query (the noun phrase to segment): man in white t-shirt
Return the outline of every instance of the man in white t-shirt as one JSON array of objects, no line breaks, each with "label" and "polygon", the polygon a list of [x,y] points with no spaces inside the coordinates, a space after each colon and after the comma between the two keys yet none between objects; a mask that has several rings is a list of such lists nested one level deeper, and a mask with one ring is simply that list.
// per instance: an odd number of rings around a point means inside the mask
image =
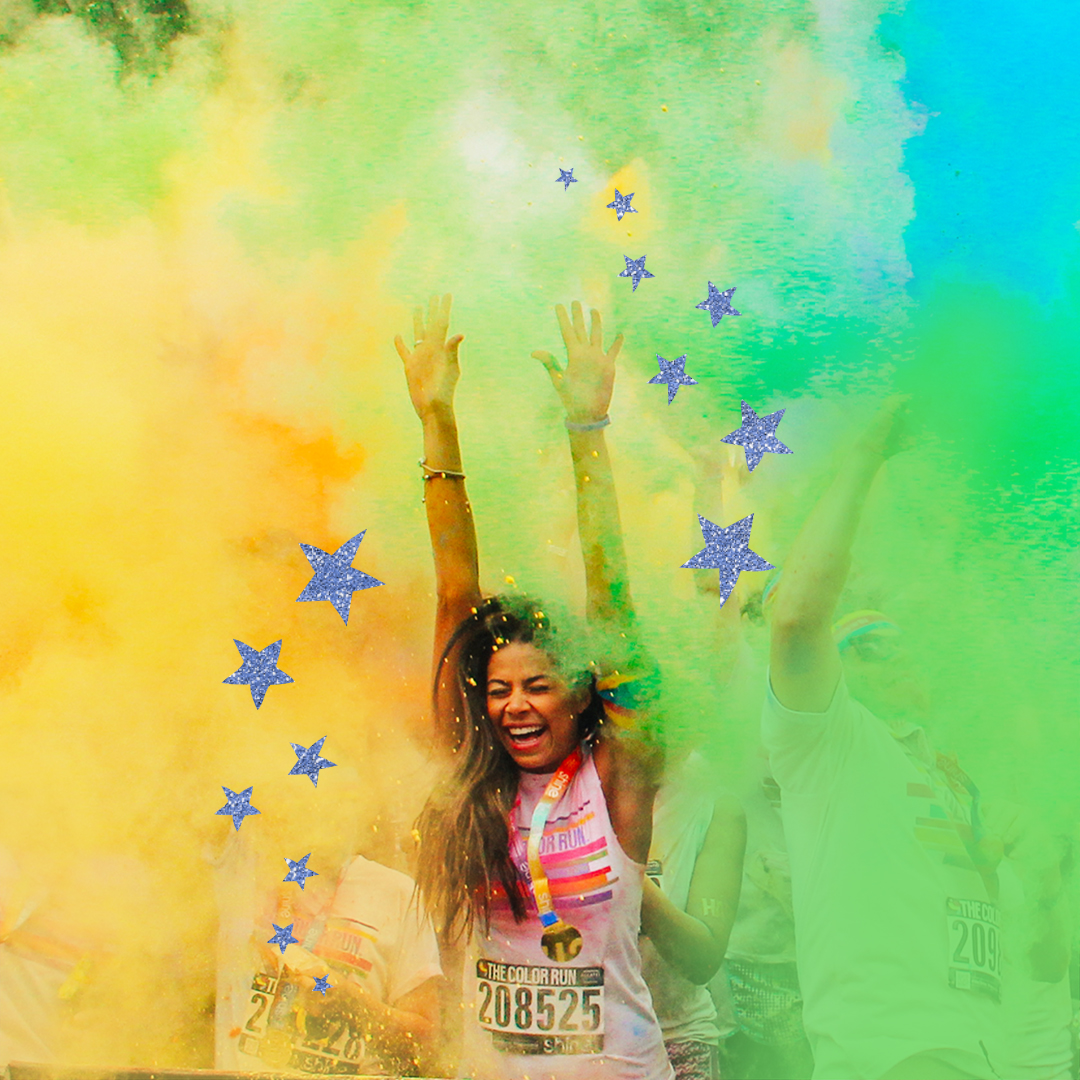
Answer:
[{"label": "man in white t-shirt", "polygon": [[[220,915],[216,1053],[217,1068],[250,1072],[304,1072],[343,1075],[396,1074],[415,1075],[429,1065],[437,1048],[441,970],[436,939],[428,921],[417,913],[410,877],[358,855],[346,864],[333,891],[319,887],[319,878],[309,879],[303,891],[296,883],[282,883],[268,900],[260,896],[254,880],[255,858],[236,835],[218,865],[218,898]],[[275,934],[272,924],[290,926],[297,943],[287,945],[284,952],[266,940]],[[323,995],[314,989],[318,978],[324,978],[330,987]]]},{"label": "man in white t-shirt", "polygon": [[804,998],[804,1024],[815,1056],[814,1080],[994,1080],[996,1074],[987,1051],[1000,1006],[1001,938],[994,859],[985,857],[977,788],[953,760],[933,752],[919,723],[929,707],[925,687],[896,627],[879,612],[856,612],[833,632],[832,615],[847,576],[851,546],[866,496],[880,465],[904,443],[904,399],[890,399],[858,443],[804,525],[785,566],[772,609],[770,678],[763,718],[763,738],[781,794],[783,823],[790,857],[799,972]]}]

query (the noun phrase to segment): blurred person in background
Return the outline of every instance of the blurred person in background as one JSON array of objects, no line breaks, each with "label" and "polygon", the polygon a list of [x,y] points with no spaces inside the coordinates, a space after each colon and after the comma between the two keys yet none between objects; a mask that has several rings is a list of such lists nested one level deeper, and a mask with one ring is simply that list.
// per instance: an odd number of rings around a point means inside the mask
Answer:
[{"label": "blurred person in background", "polygon": [[[167,1027],[174,1019],[171,1008],[160,1009],[150,1025],[139,1005],[154,994],[155,981],[170,978],[151,919],[157,912],[153,880],[145,865],[133,857],[101,851],[89,854],[51,857],[47,866],[37,867],[38,859],[18,860],[12,850],[0,845],[0,1067],[11,1062],[83,1064],[123,1066],[156,1058],[164,1049],[158,1044],[174,1035]],[[130,1031],[136,1016],[141,1022],[139,1032]]]},{"label": "blurred person in background", "polygon": [[1068,892],[1074,859],[1074,840],[1068,834],[1055,834],[1033,811],[1010,804],[999,803],[987,805],[988,831],[1001,838],[1000,891],[1003,942],[1001,1024],[989,1043],[997,1071],[1008,1080],[1071,1080],[1073,1073],[1073,1007],[1069,975],[1073,928]]},{"label": "blurred person in background", "polygon": [[736,799],[715,793],[715,779],[703,756],[688,749],[668,767],[654,806],[653,833],[643,897],[641,950],[643,971],[677,1080],[718,1080],[720,1074],[718,1013],[707,986],[722,964],[738,901],[745,842],[745,820]]},{"label": "blurred person in background", "polygon": [[[803,1080],[811,1075],[814,1063],[802,1024],[802,999],[798,978],[789,862],[780,814],[780,793],[763,750],[758,751],[738,788],[745,847],[738,902],[720,974],[711,987],[718,1009],[718,1022],[724,1026],[720,1068],[725,1080]],[[763,588],[750,576],[741,576],[728,602],[721,604],[714,574],[695,572],[698,594],[714,601],[716,676],[725,689],[733,722],[759,727],[768,648],[766,621],[781,573],[777,569],[764,578]],[[746,489],[751,478],[742,449],[715,443],[703,431],[691,446],[695,479],[695,508],[712,521],[732,522],[754,510]]]},{"label": "blurred person in background", "polygon": [[804,1022],[815,1060],[815,1080],[994,1080],[998,1076],[987,1047],[999,1020],[1002,941],[996,872],[986,849],[995,843],[981,818],[978,789],[954,759],[932,751],[922,726],[930,706],[926,683],[897,626],[880,612],[856,611],[833,625],[834,611],[848,576],[850,551],[867,494],[882,464],[907,444],[907,402],[899,397],[889,400],[851,451],[798,534],[776,590],[770,621],[772,647],[762,735],[781,798],[781,813],[790,857],[799,977],[804,996]]},{"label": "blurred person in background", "polygon": [[[212,855],[219,920],[215,1067],[239,1072],[291,1072],[344,1075],[431,1075],[439,1050],[442,973],[435,933],[415,902],[415,885],[408,875],[382,863],[397,861],[392,828],[381,827],[376,840],[359,838],[355,822],[361,820],[360,779],[354,772],[353,782],[328,811],[338,828],[320,822],[320,832],[336,832],[341,842],[317,845],[307,867],[316,872],[303,883],[283,880],[288,870],[271,819],[257,819],[264,831],[229,829],[225,845]],[[290,927],[295,941],[282,949],[268,941],[278,927]],[[272,801],[281,807],[287,795],[280,791]],[[374,858],[354,853],[358,845]]]}]

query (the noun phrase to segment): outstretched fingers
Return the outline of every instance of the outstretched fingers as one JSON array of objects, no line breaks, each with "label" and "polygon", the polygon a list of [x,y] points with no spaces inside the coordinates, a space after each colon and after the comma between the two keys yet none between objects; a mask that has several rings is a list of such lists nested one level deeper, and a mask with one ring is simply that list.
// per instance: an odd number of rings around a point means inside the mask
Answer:
[{"label": "outstretched fingers", "polygon": [[602,323],[600,313],[596,308],[591,310],[590,344],[595,347],[602,347]]},{"label": "outstretched fingers", "polygon": [[560,304],[555,307],[556,316],[559,323],[565,346],[569,349],[574,340],[574,331],[568,314],[566,308]]},{"label": "outstretched fingers", "polygon": [[411,355],[400,335],[396,335],[394,339],[394,345],[403,363],[408,363]]},{"label": "outstretched fingers", "polygon": [[579,341],[584,342],[586,339],[586,335],[584,317],[582,306],[579,301],[573,301],[571,307],[573,328]]},{"label": "outstretched fingers", "polygon": [[423,313],[421,307],[415,307],[413,311],[414,343],[418,343],[423,339],[424,335]]},{"label": "outstretched fingers", "polygon": [[608,360],[612,363],[614,363],[620,351],[624,341],[624,336],[618,333],[611,347],[606,354]]}]

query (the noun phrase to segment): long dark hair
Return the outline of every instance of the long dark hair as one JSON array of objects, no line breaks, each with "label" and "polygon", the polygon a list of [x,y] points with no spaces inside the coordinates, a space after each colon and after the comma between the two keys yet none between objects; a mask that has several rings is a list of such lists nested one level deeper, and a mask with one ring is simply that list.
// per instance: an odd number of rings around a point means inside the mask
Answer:
[{"label": "long dark hair", "polygon": [[[487,712],[487,668],[493,651],[512,642],[535,644],[552,658],[569,687],[590,687],[589,703],[578,717],[580,739],[593,738],[605,714],[590,670],[583,658],[574,659],[568,634],[559,635],[537,601],[522,597],[487,599],[454,631],[436,667],[433,697],[439,726],[457,731],[452,772],[429,798],[417,821],[420,847],[416,884],[442,935],[451,941],[471,932],[478,919],[486,929],[490,913],[490,895],[493,885],[502,886],[516,921],[524,920],[527,911],[523,882],[509,851],[509,815],[518,792],[519,768],[498,739]],[[443,673],[451,674],[448,687]]]}]

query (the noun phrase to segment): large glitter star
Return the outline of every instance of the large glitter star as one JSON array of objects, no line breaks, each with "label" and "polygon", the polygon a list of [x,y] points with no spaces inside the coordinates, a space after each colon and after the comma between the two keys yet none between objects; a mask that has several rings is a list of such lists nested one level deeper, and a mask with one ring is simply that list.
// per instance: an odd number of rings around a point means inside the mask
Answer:
[{"label": "large glitter star", "polygon": [[564,191],[567,190],[571,183],[578,182],[577,178],[573,177],[573,168],[567,171],[560,168],[559,171],[560,174],[556,182],[564,182]]},{"label": "large glitter star", "polygon": [[617,220],[621,221],[624,214],[639,212],[630,205],[634,192],[624,196],[619,193],[618,189],[615,189],[615,200],[611,203],[607,204],[607,208],[612,208],[616,210]]},{"label": "large glitter star", "polygon": [[298,758],[288,775],[307,775],[317,787],[319,772],[322,768],[334,767],[335,763],[321,757],[320,752],[326,737],[324,736],[309,748],[304,748],[300,744],[292,743],[292,747]]},{"label": "large glitter star", "polygon": [[320,993],[325,996],[326,991],[332,987],[332,984],[329,984],[328,980],[328,976],[320,976],[315,978],[315,985],[313,990]]},{"label": "large glitter star", "polygon": [[303,891],[307,878],[313,876],[318,876],[317,872],[311,871],[307,868],[307,863],[311,853],[309,853],[296,862],[285,857],[289,870],[284,882],[297,882]]},{"label": "large glitter star", "polygon": [[753,513],[727,527],[720,527],[698,514],[699,522],[707,547],[681,566],[684,568],[718,569],[721,603],[725,602],[733,589],[742,570],[757,571],[773,569],[772,565],[748,548],[753,518]]},{"label": "large glitter star", "polygon": [[687,358],[684,354],[671,362],[658,355],[656,356],[661,371],[649,380],[650,384],[667,383],[668,405],[673,402],[680,385],[696,385],[698,382],[685,373],[684,366]]},{"label": "large glitter star", "polygon": [[253,790],[252,785],[238,794],[223,786],[223,790],[228,798],[225,806],[217,811],[215,815],[223,815],[232,817],[235,830],[239,830],[242,820],[247,816],[260,814],[259,810],[250,806],[250,800]]},{"label": "large glitter star", "polygon": [[632,291],[635,291],[640,281],[644,278],[654,278],[653,274],[644,269],[646,255],[634,261],[627,256],[623,256],[627,267],[618,276],[631,278],[633,282],[633,286]]},{"label": "large glitter star", "polygon": [[740,316],[742,314],[733,308],[730,301],[736,286],[720,292],[710,280],[708,284],[708,297],[694,308],[709,311],[713,327],[717,326],[724,315]]},{"label": "large glitter star", "polygon": [[222,682],[229,684],[249,685],[256,708],[261,706],[267,689],[272,685],[292,683],[293,679],[278,668],[277,664],[280,654],[282,639],[261,650],[253,649],[237,639],[233,639],[243,658],[242,667]]},{"label": "large glitter star", "polygon": [[285,952],[287,945],[299,942],[292,934],[292,929],[295,924],[290,924],[285,927],[280,927],[276,924],[271,923],[277,933],[266,943],[278,945],[282,954]]},{"label": "large glitter star", "polygon": [[776,427],[784,415],[785,409],[760,417],[744,400],[741,404],[742,418],[742,426],[737,430],[722,438],[722,442],[730,444],[740,445],[744,447],[748,470],[753,471],[767,452],[789,454],[794,452],[778,440],[775,434]]},{"label": "large glitter star", "polygon": [[305,601],[329,600],[347,625],[353,592],[379,586],[382,582],[354,568],[350,565],[367,530],[341,545],[332,555],[315,546],[301,543],[301,548],[316,573],[298,598],[298,602]]}]

